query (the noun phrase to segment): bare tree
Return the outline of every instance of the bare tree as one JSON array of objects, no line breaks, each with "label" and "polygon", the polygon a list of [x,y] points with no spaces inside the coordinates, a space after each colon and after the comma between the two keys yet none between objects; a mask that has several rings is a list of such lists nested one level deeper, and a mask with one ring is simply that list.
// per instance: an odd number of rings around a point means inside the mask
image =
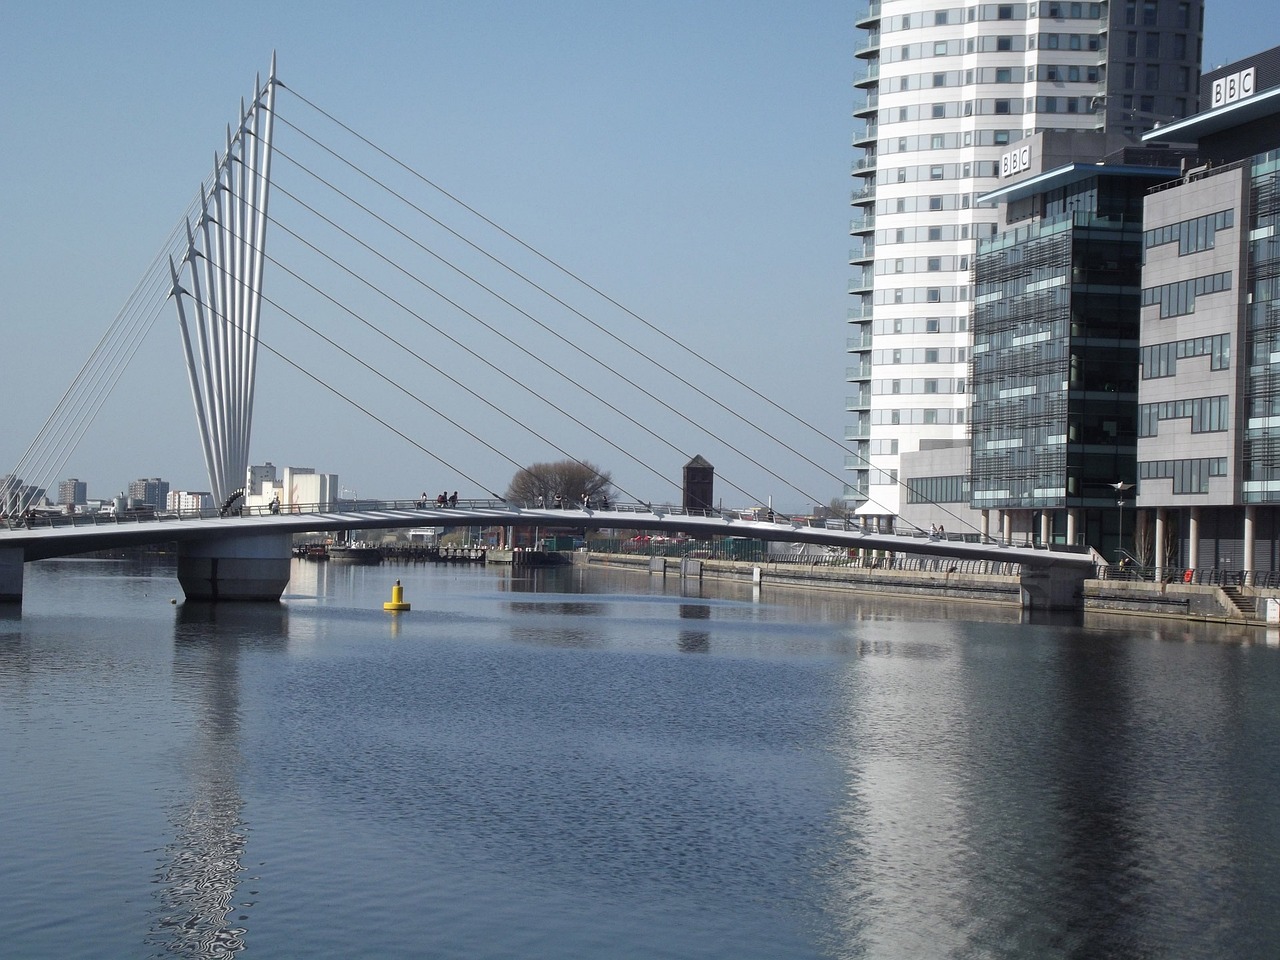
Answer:
[{"label": "bare tree", "polygon": [[540,504],[552,506],[558,494],[566,506],[578,506],[584,492],[591,500],[597,500],[602,496],[609,496],[612,500],[611,475],[586,461],[563,460],[553,463],[537,463],[517,471],[510,482],[505,495],[507,500],[534,506]]}]

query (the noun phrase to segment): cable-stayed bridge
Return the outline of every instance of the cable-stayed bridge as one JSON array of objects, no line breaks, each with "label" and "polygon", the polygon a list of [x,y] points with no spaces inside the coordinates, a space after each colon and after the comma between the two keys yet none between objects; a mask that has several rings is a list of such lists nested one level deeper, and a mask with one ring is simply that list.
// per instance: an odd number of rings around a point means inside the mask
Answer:
[{"label": "cable-stayed bridge", "polygon": [[[432,182],[277,79],[274,62],[266,81],[258,81],[197,196],[90,359],[0,488],[8,524],[0,532],[0,596],[20,597],[22,562],[130,543],[178,541],[180,578],[189,598],[278,598],[288,580],[288,539],[294,531],[441,525],[433,511],[389,501],[371,510],[331,501],[305,513],[260,514],[240,509],[254,494],[245,488],[260,392],[257,365],[264,358],[295,392],[269,403],[266,426],[281,436],[301,433],[320,459],[374,456],[362,435],[375,432],[397,450],[387,475],[438,472],[486,497],[448,513],[447,523],[667,530],[881,550],[906,550],[904,539],[890,531],[809,526],[777,514],[773,522],[745,521],[704,501],[691,510],[669,463],[685,463],[705,448],[716,451],[716,483],[744,503],[765,504],[781,489],[790,500],[823,504],[818,483],[841,489],[845,476],[827,466],[848,458],[849,448],[691,345],[692,331],[675,336],[636,314]],[[161,313],[175,317],[210,495],[233,514],[148,523],[30,517],[30,494],[53,484]],[[616,509],[545,511],[516,506],[495,479],[555,454],[598,474]],[[911,539],[911,553],[1017,560],[1037,572],[1090,570],[1093,559],[1075,550],[1020,550],[975,533],[962,540]],[[304,426],[311,406],[323,416],[339,408],[370,426],[335,442],[338,432]],[[446,207],[481,228],[493,242],[480,243],[444,218]],[[592,461],[624,463],[626,475],[601,472]],[[277,109],[285,98],[318,127]],[[779,355],[776,368],[802,378],[805,372]],[[359,150],[336,149],[322,130]]]}]

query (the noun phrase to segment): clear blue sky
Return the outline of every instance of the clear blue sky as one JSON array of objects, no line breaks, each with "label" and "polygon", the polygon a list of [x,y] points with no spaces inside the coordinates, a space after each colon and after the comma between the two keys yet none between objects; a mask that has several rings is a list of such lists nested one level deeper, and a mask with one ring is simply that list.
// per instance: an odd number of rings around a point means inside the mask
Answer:
[{"label": "clear blue sky", "polygon": [[[14,463],[123,303],[208,172],[244,97],[277,50],[280,79],[659,326],[683,337],[835,438],[842,432],[851,134],[853,18],[863,4],[839,2],[490,2],[232,3],[7,3],[0,24],[0,77],[4,82],[0,262],[1,474]],[[87,438],[60,474],[88,480],[91,496],[110,496],[136,477],[161,475],[176,488],[206,488],[172,314],[167,310]],[[252,458],[338,472],[344,485],[366,496],[404,496],[463,483],[390,435],[335,405],[263,360]],[[1280,43],[1271,1],[1239,0],[1208,7],[1204,63],[1209,67]],[[695,436],[678,438],[682,450],[702,453],[744,487],[798,507],[806,499]],[[428,442],[503,489],[512,471],[430,423]],[[674,494],[605,449],[583,441],[580,454],[611,470],[626,488],[663,500]],[[778,470],[823,501],[839,493],[838,480],[802,464]],[[678,483],[683,460],[642,438],[635,451]],[[494,443],[530,460],[560,458],[558,454],[496,431]],[[807,440],[803,451],[839,474],[840,449]],[[773,464],[779,455],[755,446],[751,452]],[[494,387],[503,403],[524,403]]]}]

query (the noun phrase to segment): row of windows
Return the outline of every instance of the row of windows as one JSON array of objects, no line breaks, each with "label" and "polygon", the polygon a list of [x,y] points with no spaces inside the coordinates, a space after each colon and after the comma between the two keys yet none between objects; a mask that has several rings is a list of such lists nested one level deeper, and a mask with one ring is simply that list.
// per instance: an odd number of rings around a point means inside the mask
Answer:
[{"label": "row of windows", "polygon": [[1202,459],[1150,461],[1140,461],[1138,465],[1138,476],[1140,480],[1172,480],[1172,494],[1208,494],[1210,477],[1227,477],[1227,458],[1204,458]]},{"label": "row of windows", "polygon": [[[1078,19],[1099,20],[1103,18],[1105,5],[1095,2],[1064,2],[1053,0],[1046,3],[985,5],[936,10],[923,14],[909,14],[888,18],[886,29],[890,31],[904,30],[931,25],[938,26],[975,21],[1029,19],[1040,17],[1052,19]],[[1136,19],[1136,9],[1128,22],[1133,23]],[[1147,11],[1144,5],[1144,20]],[[1185,16],[1189,21],[1189,11]],[[1183,3],[1180,8],[1188,5]]]},{"label": "row of windows", "polygon": [[[1148,26],[1158,26],[1159,0],[1142,0],[1141,7],[1141,25]],[[1167,24],[1179,28],[1186,29],[1192,27],[1191,16],[1191,4],[1185,0],[1177,4],[1176,15],[1172,22]],[[1124,19],[1125,24],[1130,26],[1139,24],[1139,6],[1136,0],[1128,0],[1125,4]]]},{"label": "row of windows", "polygon": [[1231,334],[1214,335],[1146,346],[1141,349],[1142,380],[1176,376],[1177,359],[1210,356],[1210,369],[1215,371],[1229,369],[1231,356]]},{"label": "row of windows", "polygon": [[1230,426],[1230,405],[1228,396],[1191,398],[1139,405],[1138,431],[1139,437],[1154,437],[1158,435],[1160,421],[1179,419],[1191,419],[1191,433],[1225,432]]},{"label": "row of windows", "polygon": [[899,274],[920,272],[965,271],[969,270],[969,256],[964,256],[928,257],[901,258],[890,260],[881,260],[876,263],[876,274]]},{"label": "row of windows", "polygon": [[964,474],[940,477],[914,478],[907,482],[907,503],[967,503],[970,498],[970,478]]},{"label": "row of windows", "polygon": [[[1162,88],[1161,71],[1161,64],[1143,64],[1142,90],[1158,90]],[[1168,81],[1164,86],[1171,86],[1182,92],[1190,91],[1192,80],[1192,73],[1190,67],[1177,67],[1177,82]],[[1135,89],[1137,85],[1137,64],[1129,63],[1123,65],[1122,89]],[[1170,71],[1174,69],[1172,65],[1166,65]]]},{"label": "row of windows", "polygon": [[900,183],[965,179],[975,176],[993,178],[999,175],[999,161],[981,161],[961,164],[941,164],[901,167],[896,169],[896,182]]},{"label": "row of windows", "polygon": [[1101,77],[1100,67],[1094,66],[1047,64],[1041,64],[1028,68],[1028,80],[1044,82],[1079,82],[1098,83]]},{"label": "row of windows", "polygon": [[872,364],[907,364],[962,363],[967,361],[967,347],[956,348],[911,348],[872,350]]},{"label": "row of windows", "polygon": [[[969,191],[961,194],[954,194],[901,197],[876,201],[876,214],[910,213],[925,211],[934,211],[968,209],[975,205],[975,195]],[[992,229],[989,235],[993,237],[996,231]],[[984,235],[975,233],[975,237],[980,238]]]},{"label": "row of windows", "polygon": [[883,470],[876,468],[870,471],[869,476],[869,484],[879,486],[896,485],[898,481],[898,469]]},{"label": "row of windows", "polygon": [[966,416],[964,409],[908,408],[906,409],[881,409],[872,411],[872,425],[890,425],[911,424],[915,425],[934,424],[965,424]]},{"label": "row of windows", "polygon": [[910,378],[898,380],[877,380],[873,382],[873,393],[877,395],[934,395],[938,394],[961,395],[966,393],[966,378]]},{"label": "row of windows", "polygon": [[1185,220],[1144,231],[1144,247],[1149,249],[1177,241],[1179,245],[1179,256],[1214,248],[1216,241],[1216,231],[1234,227],[1234,209],[1226,209],[1215,213]]},{"label": "row of windows", "polygon": [[968,330],[967,317],[919,317],[884,319],[873,319],[873,335],[964,332]]},{"label": "row of windows", "polygon": [[896,456],[899,452],[899,441],[896,437],[891,439],[875,439],[870,442],[870,452],[871,456]]},{"label": "row of windows", "polygon": [[1085,34],[1075,33],[1062,34],[1056,33],[1032,34],[1029,40],[1029,49],[1067,50],[1076,51],[1086,50],[1091,51],[1098,51],[1101,47],[1101,37],[1096,33]]},{"label": "row of windows", "polygon": [[[1169,44],[1164,44],[1162,39],[1164,35],[1158,32],[1146,32],[1144,36],[1144,42],[1142,46],[1143,56],[1147,59],[1161,59],[1162,46],[1171,56],[1172,60],[1187,60],[1187,35],[1183,33],[1172,34],[1171,50]],[[1129,32],[1125,40],[1125,55],[1131,57],[1137,57],[1139,48],[1139,36],[1137,32]]]},{"label": "row of windows", "polygon": [[1231,289],[1231,275],[1228,271],[1143,289],[1142,302],[1143,307],[1159,304],[1161,319],[1194,313],[1195,301],[1196,296],[1220,292]]},{"label": "row of windows", "polygon": [[957,287],[948,286],[897,288],[888,290],[876,289],[874,296],[875,305],[929,303],[968,303],[970,289],[967,284]]},{"label": "row of windows", "polygon": [[977,52],[1024,52],[1028,45],[1027,39],[1021,35],[962,39],[938,40],[927,43],[905,45],[886,50],[882,54],[882,62],[899,62],[915,60],[930,57],[937,57],[971,55]]},{"label": "row of windows", "polygon": [[[1017,4],[987,4],[932,12],[933,25],[959,24],[965,22],[1000,20],[1027,20],[1028,8],[1026,4]],[[907,30],[929,24],[929,14],[907,14],[888,18],[886,27],[886,31]],[[1100,5],[1090,4],[1094,8]]]},{"label": "row of windows", "polygon": [[960,240],[969,240],[969,224],[948,224],[940,226],[902,228],[894,230],[880,230],[875,233],[876,245],[883,245]]},{"label": "row of windows", "polygon": [[[961,135],[938,133],[914,137],[885,138],[882,142],[883,152],[887,154],[920,150],[933,150],[963,146],[1004,146],[1023,138],[1023,132],[1019,130],[999,129],[995,130],[965,131]],[[927,116],[924,107],[901,108],[898,112],[900,120],[904,122],[920,119],[938,119],[959,114],[945,112],[948,104],[936,103],[929,110],[938,112],[936,116]],[[949,106],[958,107],[956,102]]]}]

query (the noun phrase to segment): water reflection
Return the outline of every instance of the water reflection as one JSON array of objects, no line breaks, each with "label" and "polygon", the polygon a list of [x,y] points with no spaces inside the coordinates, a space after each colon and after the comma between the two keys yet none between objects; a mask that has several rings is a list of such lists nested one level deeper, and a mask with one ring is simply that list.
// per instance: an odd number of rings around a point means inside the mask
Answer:
[{"label": "water reflection", "polygon": [[176,805],[171,815],[174,838],[164,847],[163,862],[155,875],[157,905],[147,943],[160,949],[156,956],[227,957],[245,948],[244,905],[233,903],[244,869],[243,859],[249,833],[237,774],[243,763],[241,752],[240,661],[244,647],[287,647],[288,626],[287,607],[275,604],[185,604],[180,608],[174,627],[173,681],[176,694],[189,703],[195,715],[194,738],[187,759],[187,799]]},{"label": "water reflection", "polygon": [[[678,636],[678,647],[681,652],[690,653],[705,653],[710,651],[710,631],[703,629],[687,629],[682,626]],[[709,604],[679,604],[679,614],[681,621],[690,620],[711,620],[711,608]]]}]

